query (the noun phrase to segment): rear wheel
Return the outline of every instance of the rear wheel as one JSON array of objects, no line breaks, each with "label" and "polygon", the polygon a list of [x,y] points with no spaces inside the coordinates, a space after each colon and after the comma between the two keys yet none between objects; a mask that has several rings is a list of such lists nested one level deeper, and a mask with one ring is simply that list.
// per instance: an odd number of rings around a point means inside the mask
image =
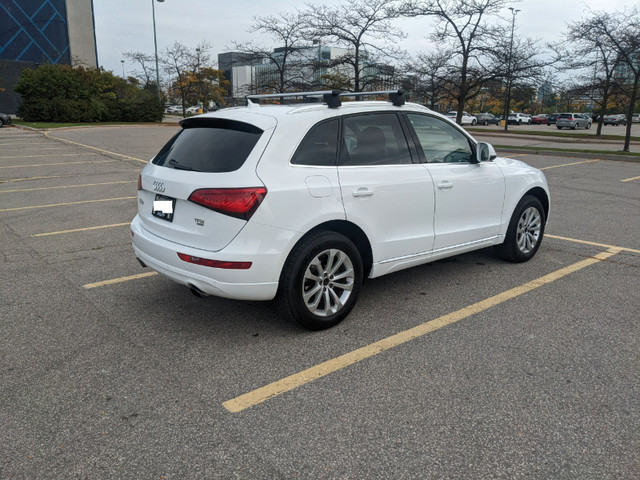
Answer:
[{"label": "rear wheel", "polygon": [[516,207],[510,221],[505,240],[502,244],[495,247],[496,254],[500,257],[506,260],[517,263],[526,261],[532,258],[536,253],[539,247],[543,237],[545,225],[545,214],[541,202],[535,197],[526,194],[520,201]]},{"label": "rear wheel", "polygon": [[346,236],[330,231],[318,231],[305,238],[294,248],[286,262],[281,275],[276,301],[277,308],[283,315],[310,330],[321,330],[334,326],[347,317],[357,301],[363,278],[363,264],[357,247]]}]

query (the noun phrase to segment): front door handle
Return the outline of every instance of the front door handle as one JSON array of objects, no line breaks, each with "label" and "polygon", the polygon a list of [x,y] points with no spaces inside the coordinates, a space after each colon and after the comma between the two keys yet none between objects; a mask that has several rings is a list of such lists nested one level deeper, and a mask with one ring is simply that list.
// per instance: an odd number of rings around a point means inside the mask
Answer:
[{"label": "front door handle", "polygon": [[442,190],[447,190],[453,188],[453,183],[447,180],[446,180],[437,184],[437,187]]}]

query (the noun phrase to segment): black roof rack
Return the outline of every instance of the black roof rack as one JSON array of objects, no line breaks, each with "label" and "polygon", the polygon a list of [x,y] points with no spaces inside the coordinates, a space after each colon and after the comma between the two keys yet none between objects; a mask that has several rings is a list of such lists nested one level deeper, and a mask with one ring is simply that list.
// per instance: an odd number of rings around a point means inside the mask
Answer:
[{"label": "black roof rack", "polygon": [[354,97],[377,96],[388,95],[390,101],[396,106],[401,106],[405,104],[405,93],[401,90],[395,90],[368,92],[352,92],[336,90],[328,91],[303,92],[293,93],[266,94],[256,95],[250,95],[245,98],[250,102],[254,104],[254,100],[267,99],[302,97],[304,101],[318,101],[321,99],[326,103],[329,108],[339,108],[342,104],[341,97]]}]

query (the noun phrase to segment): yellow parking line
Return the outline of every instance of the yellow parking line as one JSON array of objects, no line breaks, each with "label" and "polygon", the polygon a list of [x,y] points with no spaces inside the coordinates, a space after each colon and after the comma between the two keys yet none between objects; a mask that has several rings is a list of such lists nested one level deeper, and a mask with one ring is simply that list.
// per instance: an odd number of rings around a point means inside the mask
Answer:
[{"label": "yellow parking line", "polygon": [[0,212],[4,212],[35,209],[67,206],[93,203],[114,201],[123,200],[128,200],[137,198],[137,196],[130,196],[126,197],[122,197],[105,199],[90,200],[84,201],[68,202],[55,204],[37,205],[35,206],[19,207],[4,209],[0,209]]},{"label": "yellow parking line", "polygon": [[545,237],[566,241],[576,243],[584,244],[603,248],[612,249],[634,253],[640,253],[640,250],[636,249],[629,248],[600,243],[582,240],[573,238],[554,235],[549,234],[545,233]]},{"label": "yellow parking line", "polygon": [[50,236],[64,234],[81,232],[102,229],[117,227],[125,226],[126,225],[130,225],[131,222],[122,223],[107,225],[89,227],[74,229],[59,231],[54,232],[42,233],[32,235],[32,237],[37,237]]},{"label": "yellow parking line", "polygon": [[55,166],[66,165],[89,164],[108,163],[112,163],[118,160],[97,160],[95,161],[69,162],[62,162],[39,164],[12,165],[8,166],[0,166],[0,169],[5,168],[15,168],[38,167]]},{"label": "yellow parking line", "polygon": [[640,178],[640,176],[636,176],[638,177],[634,177],[626,179],[621,180],[621,182],[628,182],[636,180],[639,180]]},{"label": "yellow parking line", "polygon": [[592,160],[588,160],[582,161],[563,164],[550,166],[541,168],[538,169],[540,170],[544,170],[562,167],[570,166],[589,163],[598,162],[602,160],[600,159],[594,159]]},{"label": "yellow parking line", "polygon": [[99,282],[87,284],[83,285],[83,288],[87,289],[91,289],[104,286],[111,285],[115,284],[129,281],[153,276],[158,274],[155,272],[145,272],[147,273],[138,274]]},{"label": "yellow parking line", "polygon": [[[16,156],[0,156],[0,160],[10,159],[31,158],[47,157],[51,157],[53,155],[20,155]],[[82,156],[87,154],[81,153],[77,154],[66,154],[64,155],[65,157],[70,156]]]},{"label": "yellow parking line", "polygon": [[133,160],[144,163],[148,163],[148,161],[134,157],[129,156],[106,150],[95,147],[64,139],[58,137],[54,137],[47,134],[44,134],[49,138],[73,145],[78,146],[96,151],[103,153],[120,157],[131,160]]},{"label": "yellow parking line", "polygon": [[374,356],[398,346],[498,305],[543,286],[547,285],[575,272],[604,260],[618,253],[620,249],[612,248],[595,256],[583,260],[509,290],[433,320],[424,323],[353,351],[327,361],[227,401],[222,404],[229,412],[236,413],[284,393],[361,361]]},{"label": "yellow parking line", "polygon": [[25,192],[47,190],[63,189],[72,188],[89,187],[96,186],[109,185],[131,183],[137,183],[134,181],[128,180],[130,181],[122,181],[108,182],[87,184],[73,185],[60,186],[48,187],[41,187],[35,188],[25,189],[3,190],[5,191],[0,190],[0,193],[8,193]]},{"label": "yellow parking line", "polygon": [[[92,175],[90,174],[69,174],[65,175],[40,176],[29,177],[15,178],[0,181],[0,184],[5,183],[18,182],[34,180],[50,179],[57,178],[69,178],[76,177],[84,175]],[[125,173],[129,172],[138,173],[141,171],[138,169],[134,170],[127,170],[117,172],[119,173]]]}]

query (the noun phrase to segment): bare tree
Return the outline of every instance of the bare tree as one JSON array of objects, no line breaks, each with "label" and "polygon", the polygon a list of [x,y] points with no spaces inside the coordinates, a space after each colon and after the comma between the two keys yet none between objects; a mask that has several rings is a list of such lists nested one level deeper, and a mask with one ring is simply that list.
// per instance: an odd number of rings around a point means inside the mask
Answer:
[{"label": "bare tree", "polygon": [[404,0],[398,12],[407,17],[432,17],[436,19],[436,29],[429,37],[439,44],[452,46],[451,56],[449,64],[449,73],[455,77],[455,95],[457,102],[457,122],[460,124],[466,101],[476,95],[484,84],[496,76],[487,53],[496,43],[503,42],[505,29],[487,22],[488,17],[496,15],[507,6],[519,1],[517,0]]},{"label": "bare tree", "polygon": [[259,32],[269,34],[279,46],[276,50],[254,42],[233,45],[235,49],[245,54],[242,59],[256,65],[256,83],[253,87],[260,93],[282,93],[295,89],[299,84],[304,83],[304,67],[310,63],[307,57],[310,53],[308,47],[309,43],[305,35],[306,19],[297,10],[295,14],[280,13],[276,15],[263,17],[254,17],[250,33]]},{"label": "bare tree", "polygon": [[599,36],[614,49],[620,59],[618,75],[621,82],[628,84],[626,89],[629,99],[627,111],[627,122],[625,139],[623,151],[629,152],[631,132],[631,120],[636,102],[638,98],[640,85],[640,13],[637,8],[623,12],[594,14],[594,30],[590,33],[595,36]]},{"label": "bare tree", "polygon": [[447,50],[443,50],[433,53],[421,53],[417,55],[416,59],[405,65],[406,75],[413,79],[409,88],[405,88],[413,93],[413,98],[421,98],[428,107],[433,110],[438,110],[441,102],[445,95],[450,94],[447,87],[452,84],[449,76],[448,63],[451,56],[451,52]]},{"label": "bare tree", "polygon": [[405,34],[393,26],[391,20],[397,17],[397,11],[391,7],[396,3],[395,0],[348,0],[336,6],[315,6],[308,4],[309,35],[317,39],[325,39],[347,49],[347,53],[336,59],[333,66],[337,68],[341,65],[348,65],[353,72],[353,91],[360,92],[379,81],[376,74],[380,67],[376,63],[388,58],[400,56],[400,50],[395,46],[398,40],[404,38]]},{"label": "bare tree", "polygon": [[180,97],[184,117],[186,114],[186,104],[188,100],[192,100],[194,93],[198,88],[198,75],[194,75],[204,68],[210,66],[210,55],[208,53],[212,46],[207,42],[201,42],[193,51],[176,41],[172,46],[165,49],[162,56],[162,64],[167,74],[171,76],[172,80],[169,87],[169,96]]},{"label": "bare tree", "polygon": [[133,76],[140,81],[143,85],[148,87],[155,84],[156,71],[154,65],[154,56],[137,51],[123,53],[123,56],[137,67],[133,70]]},{"label": "bare tree", "polygon": [[592,17],[569,25],[565,37],[567,41],[564,48],[558,49],[558,55],[564,66],[561,70],[574,72],[573,79],[575,84],[571,89],[584,97],[588,97],[598,107],[596,111],[599,117],[596,135],[601,136],[603,122],[612,94],[616,88],[615,73],[619,68],[621,58],[619,53],[611,42],[605,41],[601,35],[594,35],[593,32],[600,28],[601,19],[597,17]]}]

